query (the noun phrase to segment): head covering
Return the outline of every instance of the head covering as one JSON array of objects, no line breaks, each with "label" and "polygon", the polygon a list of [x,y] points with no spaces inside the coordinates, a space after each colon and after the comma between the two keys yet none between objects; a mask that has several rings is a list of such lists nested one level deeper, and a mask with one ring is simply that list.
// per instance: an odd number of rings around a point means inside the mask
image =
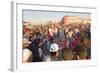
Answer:
[{"label": "head covering", "polygon": [[50,52],[56,52],[60,49],[59,48],[58,44],[54,43],[52,44],[51,44],[50,48]]},{"label": "head covering", "polygon": [[24,38],[23,38],[22,42],[23,40],[23,44],[31,44],[30,40],[29,42],[28,39]]}]

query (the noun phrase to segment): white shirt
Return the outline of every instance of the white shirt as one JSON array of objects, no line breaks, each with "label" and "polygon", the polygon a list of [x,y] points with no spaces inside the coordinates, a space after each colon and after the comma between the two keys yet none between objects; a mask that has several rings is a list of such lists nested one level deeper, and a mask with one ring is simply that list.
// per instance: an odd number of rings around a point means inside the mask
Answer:
[{"label": "white shirt", "polygon": [[73,34],[73,31],[69,31],[71,32],[68,32],[68,36],[71,38]]},{"label": "white shirt", "polygon": [[53,35],[53,31],[54,33],[53,29],[49,28],[49,33],[52,37]]},{"label": "white shirt", "polygon": [[77,29],[74,30],[75,32],[76,33],[80,32],[79,29],[75,28]]},{"label": "white shirt", "polygon": [[51,61],[57,61],[59,59],[57,58],[53,59],[48,55],[49,56],[45,56],[43,60],[44,61],[48,62]]}]

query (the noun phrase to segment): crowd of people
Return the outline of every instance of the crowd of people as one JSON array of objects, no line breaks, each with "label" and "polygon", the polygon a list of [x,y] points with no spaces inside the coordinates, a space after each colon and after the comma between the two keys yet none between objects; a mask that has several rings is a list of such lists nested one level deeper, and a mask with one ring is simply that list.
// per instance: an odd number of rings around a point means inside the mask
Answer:
[{"label": "crowd of people", "polygon": [[78,24],[76,23],[70,24],[58,23],[54,22],[48,25],[32,25],[34,26],[26,25],[28,26],[24,25],[23,26],[23,62],[38,62],[53,61],[57,61],[74,60],[86,60],[91,59],[91,34],[90,23],[82,23]]}]

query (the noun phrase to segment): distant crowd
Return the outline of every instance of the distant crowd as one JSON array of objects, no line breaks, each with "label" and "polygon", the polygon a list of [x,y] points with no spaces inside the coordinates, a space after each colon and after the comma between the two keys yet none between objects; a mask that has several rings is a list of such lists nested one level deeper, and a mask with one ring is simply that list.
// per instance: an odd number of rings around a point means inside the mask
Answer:
[{"label": "distant crowd", "polygon": [[27,25],[23,25],[23,43],[22,41],[23,45],[23,57],[22,61],[25,62],[39,62],[52,61],[56,61],[73,60],[86,60],[91,59],[91,32],[90,25],[92,24],[88,23],[84,23],[76,24],[78,23],[72,24],[52,23],[48,25],[32,25],[34,26]]}]

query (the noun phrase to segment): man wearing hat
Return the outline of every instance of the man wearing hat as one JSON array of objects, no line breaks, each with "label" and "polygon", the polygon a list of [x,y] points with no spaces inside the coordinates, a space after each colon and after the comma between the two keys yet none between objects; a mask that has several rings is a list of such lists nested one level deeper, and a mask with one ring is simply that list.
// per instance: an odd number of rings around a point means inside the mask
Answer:
[{"label": "man wearing hat", "polygon": [[25,37],[22,42],[23,42],[23,52],[22,61],[23,63],[27,62],[31,62],[32,60],[32,53],[29,49],[29,44],[32,42],[28,41]]},{"label": "man wearing hat", "polygon": [[50,47],[50,51],[49,49],[50,53],[50,55],[44,57],[44,61],[58,61],[59,59],[58,58],[59,54],[58,50],[59,52],[59,48],[58,44],[54,43],[52,43]]}]

